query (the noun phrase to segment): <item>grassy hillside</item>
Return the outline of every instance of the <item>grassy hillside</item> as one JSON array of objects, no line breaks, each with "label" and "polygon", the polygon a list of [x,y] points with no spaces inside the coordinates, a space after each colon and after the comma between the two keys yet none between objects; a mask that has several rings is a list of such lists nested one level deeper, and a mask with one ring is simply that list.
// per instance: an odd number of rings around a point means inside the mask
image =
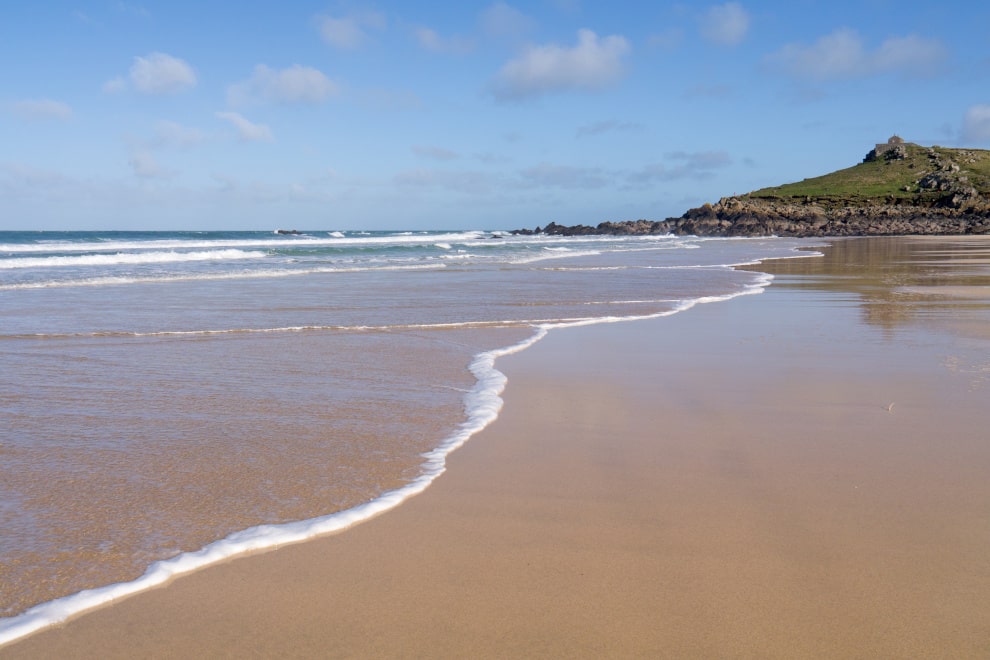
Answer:
[{"label": "grassy hillside", "polygon": [[904,158],[888,159],[882,157],[822,176],[784,185],[766,188],[750,193],[749,197],[804,198],[835,198],[849,200],[862,200],[892,197],[919,201],[927,197],[937,197],[943,193],[933,186],[931,177],[926,181],[925,176],[933,174],[940,178],[935,182],[948,181],[955,186],[962,185],[974,188],[982,195],[990,195],[990,150],[957,149],[938,147],[927,148],[909,143],[905,145]]}]

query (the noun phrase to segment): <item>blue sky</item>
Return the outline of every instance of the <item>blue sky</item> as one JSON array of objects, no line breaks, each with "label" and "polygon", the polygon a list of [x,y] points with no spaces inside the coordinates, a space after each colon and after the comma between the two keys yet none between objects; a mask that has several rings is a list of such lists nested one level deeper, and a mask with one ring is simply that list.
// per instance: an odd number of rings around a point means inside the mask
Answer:
[{"label": "blue sky", "polygon": [[673,216],[719,197],[816,175],[854,164],[893,132],[920,144],[990,148],[990,3],[887,0],[698,3],[568,0],[524,2],[334,2],[43,0],[3,3],[0,22],[0,229],[266,229],[284,227],[324,229],[511,228]]}]

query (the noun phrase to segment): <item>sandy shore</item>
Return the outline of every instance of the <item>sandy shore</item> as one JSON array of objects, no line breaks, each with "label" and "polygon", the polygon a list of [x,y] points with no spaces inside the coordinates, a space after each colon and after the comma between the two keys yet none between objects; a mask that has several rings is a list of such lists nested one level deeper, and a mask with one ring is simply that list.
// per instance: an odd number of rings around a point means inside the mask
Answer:
[{"label": "sandy shore", "polygon": [[839,243],[827,259],[776,262],[777,281],[765,294],[705,305],[667,319],[564,330],[498,365],[510,377],[502,417],[450,458],[448,472],[425,493],[396,510],[339,535],[228,562],[90,613],[1,649],[3,658],[266,657],[862,657],[989,657],[990,649],[990,351],[987,267],[990,241],[872,239]]}]

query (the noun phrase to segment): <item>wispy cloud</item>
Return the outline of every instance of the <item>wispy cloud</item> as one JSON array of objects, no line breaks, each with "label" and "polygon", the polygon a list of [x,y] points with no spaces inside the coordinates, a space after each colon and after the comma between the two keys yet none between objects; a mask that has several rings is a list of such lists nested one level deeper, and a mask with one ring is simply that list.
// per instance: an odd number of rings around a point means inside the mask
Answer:
[{"label": "wispy cloud", "polygon": [[7,109],[16,116],[26,120],[69,120],[73,114],[71,107],[66,103],[49,99],[26,99],[13,102],[6,105]]},{"label": "wispy cloud", "polygon": [[176,173],[161,166],[150,151],[143,149],[138,149],[131,153],[128,163],[135,175],[141,178],[148,179],[165,179],[173,177]]},{"label": "wispy cloud", "polygon": [[965,114],[963,123],[962,138],[967,141],[972,142],[990,142],[990,105],[976,105],[969,108]]},{"label": "wispy cloud", "polygon": [[256,66],[249,80],[229,86],[227,93],[228,103],[236,107],[254,102],[297,103],[319,103],[339,93],[339,86],[320,71],[314,68],[296,65],[280,70],[273,69],[263,64]]},{"label": "wispy cloud", "polygon": [[[152,95],[174,94],[194,87],[197,82],[196,74],[190,65],[182,59],[160,52],[155,52],[143,57],[135,57],[128,73],[128,79],[132,88],[141,93]],[[104,85],[105,91],[116,91],[126,86],[125,80],[117,78]]]},{"label": "wispy cloud", "polygon": [[462,54],[470,52],[474,49],[475,43],[470,39],[456,36],[448,37],[443,37],[434,30],[426,27],[417,27],[412,30],[417,42],[422,48],[431,52],[439,53]]},{"label": "wispy cloud", "polygon": [[595,136],[611,132],[642,132],[645,128],[642,124],[630,122],[622,122],[615,120],[605,120],[581,126],[576,131],[576,137],[581,138]]},{"label": "wispy cloud", "polygon": [[732,88],[726,85],[718,84],[713,84],[709,85],[703,84],[697,84],[688,88],[684,93],[684,98],[724,98],[732,94]]},{"label": "wispy cloud", "polygon": [[144,6],[120,1],[116,3],[116,8],[119,12],[135,16],[146,19],[151,17],[151,13]]},{"label": "wispy cloud", "polygon": [[929,76],[935,74],[947,57],[947,50],[940,41],[915,35],[888,38],[877,48],[870,50],[856,31],[848,28],[840,28],[810,44],[789,44],[766,57],[766,64],[796,78],[810,78],[822,81],[836,79],[858,78],[891,73],[914,76]]},{"label": "wispy cloud", "polygon": [[46,194],[52,194],[54,190],[70,186],[73,182],[62,173],[52,170],[38,168],[34,166],[20,163],[6,163],[0,162],[0,189],[7,194],[14,195],[39,192]]},{"label": "wispy cloud", "polygon": [[96,26],[101,25],[87,14],[79,10],[73,10],[72,15],[75,19],[82,23],[87,25]]},{"label": "wispy cloud", "polygon": [[571,48],[553,44],[528,48],[520,56],[504,65],[497,75],[492,85],[492,90],[497,100],[518,100],[548,93],[575,90],[590,91],[599,90],[617,82],[624,73],[623,59],[631,49],[625,37],[615,35],[599,38],[592,30],[582,29],[577,34],[577,44]]},{"label": "wispy cloud", "polygon": [[648,47],[669,51],[673,50],[680,46],[684,39],[684,31],[679,28],[669,28],[660,32],[652,34],[647,40]]},{"label": "wispy cloud", "polygon": [[445,161],[454,160],[459,158],[459,154],[453,151],[440,147],[419,145],[415,145],[410,148],[414,154],[420,157],[436,160]]},{"label": "wispy cloud", "polygon": [[182,125],[173,121],[163,120],[156,123],[154,136],[149,145],[154,148],[188,148],[201,144],[207,140],[207,136],[202,130]]},{"label": "wispy cloud", "polygon": [[369,29],[380,31],[385,29],[387,22],[385,15],[379,12],[366,12],[347,16],[337,17],[326,15],[320,15],[316,17],[316,22],[320,35],[325,43],[335,48],[343,50],[353,50],[361,47],[370,41]]},{"label": "wispy cloud", "polygon": [[495,188],[496,182],[491,175],[483,172],[467,171],[455,171],[432,169],[415,169],[397,173],[393,178],[394,183],[403,187],[427,189],[442,189],[463,194],[476,195],[488,194]]},{"label": "wispy cloud", "polygon": [[707,179],[714,176],[714,170],[726,167],[732,163],[732,159],[727,152],[720,151],[688,152],[679,151],[663,154],[666,162],[649,164],[639,169],[626,174],[627,186],[631,188],[642,188],[661,182],[683,179]]},{"label": "wispy cloud", "polygon": [[519,174],[525,186],[532,187],[552,187],[568,189],[588,189],[603,188],[610,183],[611,178],[603,169],[595,167],[582,167],[542,163],[538,165],[520,170]]},{"label": "wispy cloud", "polygon": [[216,117],[230,123],[237,129],[240,139],[244,141],[266,141],[271,142],[275,140],[270,129],[267,125],[253,123],[237,113],[233,112],[216,112]]},{"label": "wispy cloud", "polygon": [[738,45],[745,37],[750,27],[750,17],[739,2],[729,2],[724,4],[711,7],[703,15],[700,28],[702,36],[711,43],[728,46]]},{"label": "wispy cloud", "polygon": [[503,2],[496,2],[488,7],[482,14],[480,21],[483,32],[490,37],[513,39],[523,37],[535,27],[535,21],[527,15]]}]

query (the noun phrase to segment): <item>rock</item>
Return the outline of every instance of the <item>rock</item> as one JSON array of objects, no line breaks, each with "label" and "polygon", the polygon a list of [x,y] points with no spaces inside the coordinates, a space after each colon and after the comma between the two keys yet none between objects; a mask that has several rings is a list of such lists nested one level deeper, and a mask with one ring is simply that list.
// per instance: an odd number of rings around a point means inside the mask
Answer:
[{"label": "rock", "polygon": [[[542,229],[518,230],[512,233],[527,235],[538,233],[567,236],[612,234],[617,235],[667,234],[709,236],[784,236],[807,237],[864,235],[990,233],[990,177],[984,174],[989,152],[920,147],[906,144],[895,136],[866,155],[866,161],[884,160],[882,167],[866,166],[868,177],[862,178],[864,190],[868,181],[874,190],[876,176],[889,185],[885,194],[869,196],[857,189],[846,187],[847,192],[816,197],[807,194],[805,185],[800,196],[776,196],[790,184],[759,190],[760,196],[750,194],[728,197],[687,210],[682,216],[659,221],[641,220],[619,222],[605,221],[594,227],[579,225],[569,227],[552,222]],[[963,170],[958,162],[972,162],[984,165]],[[907,157],[912,161],[907,165],[895,162]],[[904,179],[915,177],[913,184],[903,184]]]}]

